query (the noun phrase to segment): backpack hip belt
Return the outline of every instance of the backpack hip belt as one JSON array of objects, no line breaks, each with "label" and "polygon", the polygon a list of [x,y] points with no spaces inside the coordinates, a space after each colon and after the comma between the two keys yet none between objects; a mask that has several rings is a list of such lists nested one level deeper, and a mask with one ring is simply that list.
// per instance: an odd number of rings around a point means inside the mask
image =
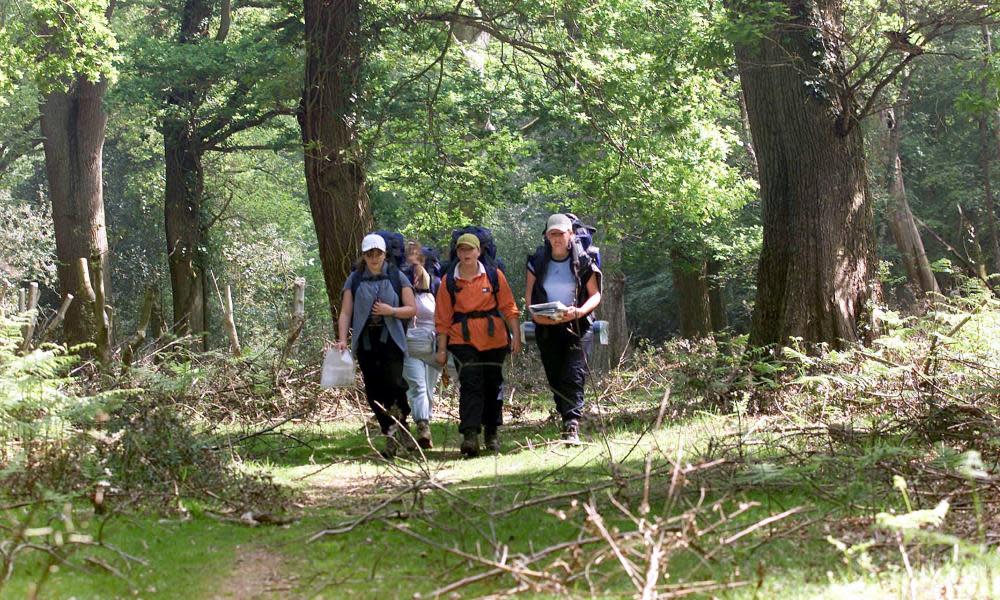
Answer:
[{"label": "backpack hip belt", "polygon": [[471,335],[468,326],[468,319],[475,318],[488,318],[488,335],[492,338],[495,334],[495,327],[493,317],[503,317],[497,308],[492,309],[483,311],[473,311],[465,313],[457,312],[453,313],[452,323],[461,323],[463,340],[466,342],[471,342]]}]

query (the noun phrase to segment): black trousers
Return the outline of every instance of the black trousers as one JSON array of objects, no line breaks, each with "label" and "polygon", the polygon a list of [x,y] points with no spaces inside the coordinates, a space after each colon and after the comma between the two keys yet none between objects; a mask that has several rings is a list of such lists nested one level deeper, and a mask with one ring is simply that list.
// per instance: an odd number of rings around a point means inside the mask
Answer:
[{"label": "black trousers", "polygon": [[379,423],[382,433],[386,433],[394,422],[387,412],[394,407],[398,408],[402,416],[400,420],[405,426],[405,418],[411,412],[406,394],[408,386],[403,376],[403,367],[404,353],[392,340],[390,336],[386,335],[386,340],[382,342],[382,328],[365,326],[362,333],[367,339],[358,344],[357,356],[365,387],[366,398]]},{"label": "black trousers", "polygon": [[535,336],[543,365],[556,407],[564,422],[572,420],[579,420],[582,416],[584,404],[584,387],[589,370],[587,358],[593,337],[592,332],[588,330],[582,337],[567,324],[549,325],[536,325]]},{"label": "black trousers", "polygon": [[502,398],[500,392],[503,381],[502,366],[508,352],[507,347],[481,351],[470,345],[448,345],[449,350],[455,359],[459,382],[460,421],[459,432],[479,432],[483,426],[487,432],[495,432],[498,426],[502,424]]}]

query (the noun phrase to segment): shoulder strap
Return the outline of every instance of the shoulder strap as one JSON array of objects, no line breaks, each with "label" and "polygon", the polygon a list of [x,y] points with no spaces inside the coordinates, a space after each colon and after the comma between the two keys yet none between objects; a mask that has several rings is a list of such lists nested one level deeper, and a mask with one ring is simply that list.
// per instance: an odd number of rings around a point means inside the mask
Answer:
[{"label": "shoulder strap", "polygon": [[544,279],[550,256],[549,252],[547,250],[547,243],[538,246],[530,259],[534,268],[534,273],[536,280],[540,281]]},{"label": "shoulder strap", "polygon": [[457,285],[454,279],[454,272],[450,270],[446,275],[442,278],[445,283],[446,288],[449,294],[452,307],[454,308],[456,301]]},{"label": "shoulder strap", "polygon": [[498,294],[499,284],[499,276],[497,267],[489,265],[484,265],[489,282],[491,286],[495,304],[495,309],[499,308]]},{"label": "shoulder strap", "polygon": [[390,282],[397,297],[400,306],[403,306],[402,295],[402,285],[400,281],[400,270],[393,264],[387,264],[386,275]]}]

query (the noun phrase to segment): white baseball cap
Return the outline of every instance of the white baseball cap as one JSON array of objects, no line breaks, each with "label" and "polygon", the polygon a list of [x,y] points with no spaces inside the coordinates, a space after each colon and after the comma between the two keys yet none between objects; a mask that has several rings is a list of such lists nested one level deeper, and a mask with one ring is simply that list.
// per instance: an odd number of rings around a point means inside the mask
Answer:
[{"label": "white baseball cap", "polygon": [[380,234],[371,233],[364,237],[361,244],[361,249],[362,253],[375,249],[381,250],[384,254],[386,251],[386,244],[384,239]]}]

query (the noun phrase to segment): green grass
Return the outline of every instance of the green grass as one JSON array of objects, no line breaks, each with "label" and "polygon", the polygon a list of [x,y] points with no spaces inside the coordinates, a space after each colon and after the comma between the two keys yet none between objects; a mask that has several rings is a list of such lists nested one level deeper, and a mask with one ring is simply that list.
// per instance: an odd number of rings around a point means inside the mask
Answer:
[{"label": "green grass", "polygon": [[[579,503],[593,498],[611,527],[632,528],[632,523],[613,507],[607,492],[634,510],[642,496],[641,478],[576,497],[524,508],[509,514],[492,514],[530,499],[571,492],[642,473],[648,455],[659,468],[682,447],[684,461],[695,462],[736,431],[760,431],[743,439],[760,441],[746,446],[747,466],[727,466],[693,477],[669,513],[665,511],[669,475],[651,479],[651,516],[667,517],[700,502],[700,528],[750,502],[760,503],[697,541],[703,555],[727,537],[771,515],[799,506],[803,512],[747,534],[702,560],[691,549],[674,552],[667,563],[668,583],[705,580],[750,582],[746,587],[713,593],[720,598],[897,598],[909,596],[908,580],[897,548],[883,544],[870,571],[850,563],[825,538],[850,533],[858,542],[876,535],[865,520],[852,527],[850,519],[901,506],[889,475],[878,471],[887,460],[909,460],[920,452],[897,441],[874,442],[854,450],[850,461],[820,455],[796,465],[780,464],[781,452],[764,419],[738,420],[734,416],[700,413],[677,417],[655,432],[645,432],[655,417],[656,398],[650,396],[629,406],[619,406],[600,432],[593,425],[585,433],[590,443],[575,449],[549,443],[559,436],[555,425],[544,421],[546,401],[535,399],[523,419],[502,429],[503,454],[460,461],[457,451],[459,439],[454,422],[433,423],[436,448],[426,453],[426,462],[400,458],[391,466],[376,458],[357,419],[315,426],[284,426],[284,434],[258,437],[242,446],[242,469],[270,471],[278,482],[301,491],[301,518],[289,526],[253,528],[214,520],[192,505],[192,518],[180,523],[137,514],[113,519],[104,535],[109,542],[149,562],[126,573],[129,583],[98,569],[86,572],[63,569],[45,585],[45,598],[208,598],[235,593],[255,569],[235,564],[249,554],[276,565],[283,582],[273,597],[413,597],[487,569],[441,548],[492,557],[492,547],[506,547],[510,554],[533,552],[580,536],[585,519]],[[915,597],[938,597],[945,588],[964,598],[988,597],[999,567],[995,553],[952,562],[945,556],[916,564]],[[593,577],[603,595],[631,597],[635,591],[612,557],[594,568]],[[20,563],[4,597],[22,597],[39,575],[40,559]],[[378,504],[391,500],[375,519],[346,532],[306,542],[317,531],[351,522]],[[502,575],[460,589],[465,598],[514,587],[512,577]],[[394,497],[413,480],[428,480],[448,491],[429,486]],[[579,580],[569,589],[572,595],[589,595],[586,584]],[[582,570],[582,565],[549,566],[562,573]],[[422,536],[440,547],[417,541],[394,527]]]}]

